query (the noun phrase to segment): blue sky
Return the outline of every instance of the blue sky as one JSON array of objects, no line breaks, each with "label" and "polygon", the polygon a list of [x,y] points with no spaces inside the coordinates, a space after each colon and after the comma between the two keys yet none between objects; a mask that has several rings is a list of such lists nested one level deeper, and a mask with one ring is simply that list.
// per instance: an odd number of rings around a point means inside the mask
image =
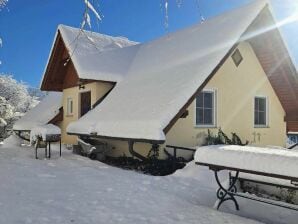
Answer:
[{"label": "blue sky", "polygon": [[[34,87],[38,87],[44,70],[55,33],[58,24],[64,24],[72,26],[79,27],[82,17],[84,9],[83,0],[9,0],[7,7],[0,12],[0,36],[3,40],[3,46],[0,50],[0,59],[3,63],[0,66],[0,73],[8,73],[13,75],[16,79],[21,80]],[[93,20],[93,30],[110,35],[119,36],[125,36],[132,40],[142,42],[151,40],[160,36],[165,35],[166,31],[164,25],[164,12],[161,5],[165,0],[100,0],[100,11],[104,16],[103,21],[98,24]],[[182,0],[182,7],[177,7],[176,0],[169,0],[169,32],[189,26],[200,21],[200,12],[206,18],[208,18],[244,4],[251,2],[251,0],[199,0],[199,11],[197,5],[197,0]],[[277,19],[281,20],[295,13],[298,13],[298,0],[272,0]],[[297,62],[298,58],[298,22],[294,22],[283,27],[283,31],[287,42],[292,54]]]}]

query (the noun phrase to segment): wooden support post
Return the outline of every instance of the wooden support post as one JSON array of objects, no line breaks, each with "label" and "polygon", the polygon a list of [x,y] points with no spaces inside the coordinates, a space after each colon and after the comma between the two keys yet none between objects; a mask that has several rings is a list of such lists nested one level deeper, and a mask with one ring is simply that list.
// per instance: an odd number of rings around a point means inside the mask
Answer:
[{"label": "wooden support post", "polygon": [[47,158],[51,158],[51,142],[49,142],[49,157]]},{"label": "wooden support post", "polygon": [[61,149],[61,137],[59,142],[60,150],[60,158],[62,156]]},{"label": "wooden support post", "polygon": [[38,159],[37,152],[39,144],[39,139],[37,139],[35,145],[35,158]]},{"label": "wooden support post", "polygon": [[45,150],[45,158],[47,158],[47,143],[46,141]]},{"label": "wooden support post", "polygon": [[177,148],[174,148],[174,158],[176,161],[177,157]]}]

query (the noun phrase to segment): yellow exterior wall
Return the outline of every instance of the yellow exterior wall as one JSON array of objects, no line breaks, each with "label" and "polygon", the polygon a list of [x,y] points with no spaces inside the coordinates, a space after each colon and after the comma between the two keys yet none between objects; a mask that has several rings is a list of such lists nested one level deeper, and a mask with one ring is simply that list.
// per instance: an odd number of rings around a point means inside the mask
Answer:
[{"label": "yellow exterior wall", "polygon": [[[285,113],[274,91],[249,43],[244,42],[240,44],[238,48],[243,56],[243,60],[240,65],[236,67],[231,57],[229,57],[212,79],[208,83],[205,89],[216,90],[216,128],[209,128],[213,133],[217,133],[219,127],[220,128],[230,137],[231,131],[237,133],[243,141],[249,140],[249,144],[261,146],[272,145],[281,146],[285,146],[286,140],[286,123],[283,121]],[[202,137],[207,135],[208,128],[199,128],[195,126],[195,101],[188,107],[189,115],[185,118],[179,119],[166,136],[166,144],[164,145],[160,146],[160,156],[165,157],[163,150],[167,144],[176,146],[193,147],[202,144]],[[268,128],[254,128],[254,96],[266,96],[268,101]],[[114,146],[114,150],[110,154],[114,156],[119,156],[124,154],[129,156],[128,143],[124,141],[102,140]],[[134,148],[140,154],[147,155],[152,145],[141,143],[136,143]],[[189,152],[178,151],[177,156],[186,156],[191,155]],[[167,150],[172,153],[171,149]]]},{"label": "yellow exterior wall", "polygon": [[[286,140],[286,125],[284,118],[285,113],[274,91],[249,43],[244,42],[240,44],[238,48],[243,56],[243,60],[237,68],[230,56],[212,79],[208,83],[205,89],[216,90],[216,118],[216,128],[210,128],[211,131],[216,133],[220,127],[229,137],[232,131],[239,135],[243,141],[248,140],[250,144],[261,146],[272,145],[281,146],[285,146]],[[208,128],[199,128],[195,126],[195,100],[188,109],[189,113],[188,117],[184,119],[179,119],[167,135],[167,144],[190,147],[198,145],[202,142],[201,137],[208,132]],[[258,128],[254,127],[254,96],[263,96],[267,97],[269,109],[268,113],[269,117],[267,128]]]},{"label": "yellow exterior wall", "polygon": [[[286,138],[286,123],[283,121],[285,113],[251,46],[246,42],[239,44],[238,48],[243,56],[243,60],[237,68],[230,56],[212,79],[208,83],[205,89],[216,90],[216,128],[209,128],[213,133],[217,133],[219,127],[228,135],[232,132],[237,133],[243,141],[248,140],[250,144],[262,146],[270,145],[285,146]],[[202,136],[206,136],[208,128],[200,128],[195,126],[195,101],[188,107],[189,115],[185,118],[179,119],[166,136],[166,143],[161,146],[160,156],[164,158],[163,148],[166,144],[176,146],[193,147],[202,144]],[[66,135],[66,128],[69,123],[79,118],[79,93],[91,89],[92,97],[92,104],[103,95],[112,87],[111,84],[101,83],[92,83],[86,85],[85,90],[79,91],[77,87],[66,89],[63,92],[63,106],[66,110],[67,97],[72,96],[74,100],[74,109],[76,112],[73,116],[69,117],[64,114],[64,119],[62,123],[62,129],[63,133],[62,138],[65,143],[76,143],[76,137]],[[254,127],[254,96],[266,96],[268,100],[269,112],[268,128],[258,128]],[[109,154],[113,156],[130,155],[127,141],[120,141],[101,139],[115,148]],[[140,143],[136,143],[134,148],[137,152],[146,156],[151,148],[151,144]],[[178,156],[188,155],[191,153],[180,153],[179,151]]]},{"label": "yellow exterior wall", "polygon": [[[62,142],[66,144],[76,144],[77,142],[77,137],[75,136],[71,136],[66,134],[66,129],[69,123],[78,120],[80,116],[80,95],[82,92],[86,92],[91,91],[91,105],[95,104],[98,99],[99,99],[110,90],[113,86],[113,84],[105,82],[91,82],[93,83],[85,84],[85,89],[80,89],[80,91],[78,86],[76,87],[68,88],[63,90],[63,106],[64,110],[63,121],[61,122],[62,138]],[[68,116],[67,111],[67,99],[72,97],[73,101],[73,114]]]}]

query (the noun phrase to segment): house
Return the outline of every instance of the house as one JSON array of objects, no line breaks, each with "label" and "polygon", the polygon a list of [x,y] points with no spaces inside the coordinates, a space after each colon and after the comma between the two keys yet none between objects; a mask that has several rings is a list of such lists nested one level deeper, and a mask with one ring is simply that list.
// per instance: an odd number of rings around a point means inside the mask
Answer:
[{"label": "house", "polygon": [[219,127],[227,134],[235,132],[244,140],[248,140],[250,144],[263,146],[268,145],[286,146],[286,133],[298,128],[298,79],[297,72],[278,27],[273,17],[270,5],[265,1],[258,1],[210,19],[204,22],[146,43],[137,43],[122,37],[113,37],[81,30],[62,25],[58,27],[54,42],[41,84],[41,90],[61,92],[63,100],[61,113],[63,118],[60,124],[63,143],[76,144],[78,137],[93,138],[106,142],[114,147],[111,155],[147,155],[152,146],[160,145],[161,149],[167,145],[193,147],[201,143],[208,130],[216,133]]}]

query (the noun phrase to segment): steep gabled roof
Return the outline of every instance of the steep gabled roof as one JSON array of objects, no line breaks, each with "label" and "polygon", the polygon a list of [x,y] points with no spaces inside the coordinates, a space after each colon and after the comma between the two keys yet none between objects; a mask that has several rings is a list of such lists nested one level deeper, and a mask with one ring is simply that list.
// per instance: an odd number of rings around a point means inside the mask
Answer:
[{"label": "steep gabled roof", "polygon": [[[58,29],[67,48],[73,63],[80,79],[98,80],[116,82],[121,80],[126,64],[130,62],[128,51],[122,54],[123,51],[117,51],[117,49],[121,49],[138,44],[139,43],[131,41],[124,37],[115,37],[88,31],[82,31],[79,29],[63,25],[59,25]],[[112,58],[115,60],[110,60]]]},{"label": "steep gabled roof", "polygon": [[115,88],[103,102],[76,122],[71,123],[67,129],[67,133],[86,134],[95,134],[99,136],[128,139],[151,140],[161,141],[165,140],[165,133],[179,116],[198,91],[202,89],[219,68],[229,54],[237,45],[241,41],[250,36],[249,29],[259,15],[270,10],[266,1],[259,1],[213,18],[201,24],[168,35],[157,40],[120,50],[124,54],[132,49],[135,55],[128,68],[124,72],[125,78],[116,84]]},{"label": "steep gabled roof", "polygon": [[51,92],[35,107],[30,110],[14,124],[13,129],[13,130],[26,131],[30,131],[33,127],[44,125],[49,123],[55,116],[59,114],[59,110],[62,106],[62,93],[59,93]]},{"label": "steep gabled roof", "polygon": [[98,80],[111,82],[115,82],[121,80],[127,63],[130,62],[129,54],[116,51],[115,50],[138,44],[139,43],[131,41],[124,37],[114,37],[67,26],[65,25],[59,25],[55,37],[51,51],[41,83],[41,89],[47,91],[62,91],[62,87],[64,76],[70,68],[75,71],[78,79],[89,80]]}]

